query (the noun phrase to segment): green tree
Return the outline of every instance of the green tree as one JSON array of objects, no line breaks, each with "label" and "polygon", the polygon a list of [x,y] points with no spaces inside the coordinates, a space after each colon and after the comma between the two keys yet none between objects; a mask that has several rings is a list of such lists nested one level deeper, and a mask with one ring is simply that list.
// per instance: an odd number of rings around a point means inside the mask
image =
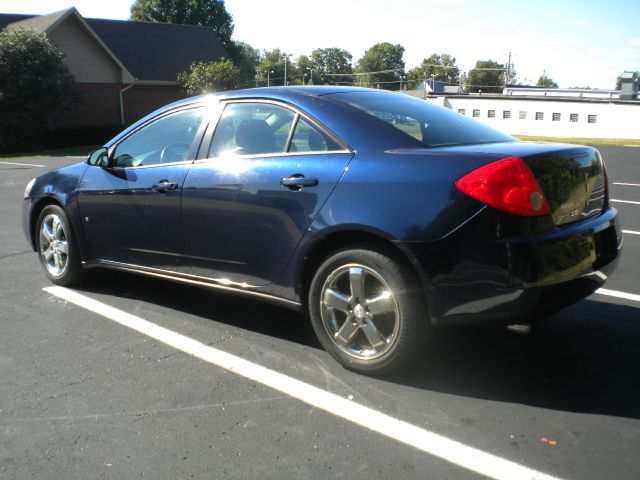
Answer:
[{"label": "green tree", "polygon": [[130,20],[139,21],[207,26],[214,29],[225,48],[233,49],[232,38],[234,26],[232,17],[227,11],[223,0],[135,0],[131,7],[131,13]]},{"label": "green tree", "polygon": [[312,63],[310,58],[306,55],[300,55],[295,63],[297,71],[301,77],[301,81],[308,85],[317,84],[317,80],[314,76],[312,83],[311,73],[312,69]]},{"label": "green tree", "polygon": [[[285,69],[285,58],[286,54],[277,48],[272,50],[263,50],[260,62],[258,66],[258,71],[259,79],[262,85],[266,85],[273,86],[277,85],[281,86],[284,85]],[[301,83],[301,78],[295,63],[291,62],[287,55],[286,65],[287,73],[287,84]]]},{"label": "green tree", "polygon": [[183,72],[178,74],[178,80],[189,95],[196,95],[223,90],[227,90],[237,88],[239,81],[240,69],[234,65],[232,61],[225,59],[215,62],[194,62],[191,66],[189,72]]},{"label": "green tree", "polygon": [[329,74],[353,74],[352,56],[348,51],[338,48],[315,49],[311,54],[309,68],[313,69],[314,84],[328,84],[342,82],[353,82],[353,76],[334,76]]},{"label": "green tree", "polygon": [[537,87],[553,88],[557,88],[558,84],[549,77],[547,77],[545,73],[544,75],[540,76],[536,84]]},{"label": "green tree", "polygon": [[[404,76],[404,72],[405,64],[403,60],[404,48],[398,44],[394,45],[390,43],[386,42],[374,45],[364,53],[363,57],[358,61],[356,71],[361,74],[359,77],[359,84],[366,85],[393,90],[398,90],[400,86],[400,76]],[[370,72],[381,72],[385,73],[367,73]]]},{"label": "green tree", "polygon": [[485,61],[477,61],[474,69],[471,69],[468,73],[465,84],[465,90],[468,92],[477,92],[481,91],[487,93],[499,93],[503,91],[505,66],[493,60],[487,60]]},{"label": "green tree", "polygon": [[239,68],[240,81],[243,87],[244,86],[254,85],[256,72],[260,63],[261,55],[259,50],[254,48],[250,44],[243,42],[233,42],[233,55],[229,52],[235,65]]},{"label": "green tree", "polygon": [[432,54],[429,58],[424,58],[421,65],[412,69],[407,72],[407,82],[410,88],[415,88],[426,79],[429,80],[432,78],[437,81],[442,81],[455,84],[458,84],[460,80],[460,69],[455,65],[456,59],[448,54],[444,53],[442,54]]},{"label": "green tree", "polygon": [[42,135],[48,130],[52,129],[63,112],[71,108],[75,97],[73,78],[64,62],[64,56],[45,36],[28,31],[2,31],[0,35],[0,113],[0,151],[14,151],[41,146]]}]

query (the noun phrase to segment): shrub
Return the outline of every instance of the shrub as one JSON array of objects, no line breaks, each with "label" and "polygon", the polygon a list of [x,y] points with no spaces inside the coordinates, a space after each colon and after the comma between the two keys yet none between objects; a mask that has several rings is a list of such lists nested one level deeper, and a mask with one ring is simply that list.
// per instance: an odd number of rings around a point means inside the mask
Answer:
[{"label": "shrub", "polygon": [[227,90],[237,88],[240,72],[238,68],[229,60],[221,59],[220,61],[214,62],[196,62],[192,64],[189,72],[178,73],[178,80],[189,95],[195,95],[223,90]]},{"label": "shrub", "polygon": [[63,112],[71,108],[74,98],[74,89],[73,78],[64,62],[64,56],[44,35],[28,31],[0,31],[0,151],[6,152],[37,148],[42,145],[43,134],[54,127],[56,121]]}]

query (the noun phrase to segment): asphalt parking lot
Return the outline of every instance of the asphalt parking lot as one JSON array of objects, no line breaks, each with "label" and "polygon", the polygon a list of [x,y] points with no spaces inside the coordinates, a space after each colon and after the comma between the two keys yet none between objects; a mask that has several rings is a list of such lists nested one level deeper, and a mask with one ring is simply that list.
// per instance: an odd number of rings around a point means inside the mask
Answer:
[{"label": "asphalt parking lot", "polygon": [[[599,147],[607,163],[613,205],[619,210],[625,232],[623,261],[606,286],[607,294],[598,293],[550,317],[529,337],[496,331],[462,329],[439,331],[420,365],[393,379],[372,379],[343,370],[319,346],[303,315],[244,299],[116,272],[102,272],[76,292],[106,308],[115,307],[133,322],[142,319],[167,329],[159,336],[184,335],[209,351],[227,353],[255,364],[256,380],[243,377],[241,362],[222,368],[61,298],[45,288],[50,287],[22,233],[20,214],[23,189],[31,178],[45,171],[82,160],[68,157],[0,158],[0,478],[100,479],[121,478],[328,478],[451,479],[484,478],[468,465],[480,464],[483,451],[508,461],[506,466],[492,461],[483,472],[492,478],[516,478],[516,472],[535,478],[590,479],[636,479],[640,477],[640,165],[640,148]],[[333,403],[317,406],[268,385],[271,378],[316,387],[311,393],[330,392]],[[437,434],[432,452],[452,439],[447,461],[422,447],[427,434]],[[403,421],[410,438],[399,441],[384,433],[395,420]],[[370,408],[368,418],[356,420],[360,406]],[[352,410],[336,399],[347,400],[356,407]]]}]

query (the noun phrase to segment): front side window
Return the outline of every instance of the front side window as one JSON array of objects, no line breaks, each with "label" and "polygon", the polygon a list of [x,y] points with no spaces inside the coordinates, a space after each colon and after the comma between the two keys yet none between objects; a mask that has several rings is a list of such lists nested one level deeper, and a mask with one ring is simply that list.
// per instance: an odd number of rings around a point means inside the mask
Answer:
[{"label": "front side window", "polygon": [[197,108],[182,111],[162,117],[138,130],[119,143],[113,153],[113,166],[124,168],[164,164],[188,160],[188,156],[191,146],[205,115],[205,108]]},{"label": "front side window", "polygon": [[217,125],[209,152],[209,157],[215,157],[227,154],[242,155],[250,155],[284,153],[287,147],[287,142],[295,116],[293,112],[287,109],[276,105],[261,103],[235,103],[227,105]]}]

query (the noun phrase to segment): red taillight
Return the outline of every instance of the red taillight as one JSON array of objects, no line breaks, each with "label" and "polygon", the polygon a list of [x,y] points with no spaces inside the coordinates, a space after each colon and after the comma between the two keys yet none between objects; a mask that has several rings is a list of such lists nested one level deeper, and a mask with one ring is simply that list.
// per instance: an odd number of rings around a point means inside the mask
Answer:
[{"label": "red taillight", "polygon": [[456,188],[463,193],[494,208],[513,214],[521,216],[540,216],[550,214],[549,206],[540,188],[531,171],[520,157],[510,157],[489,164],[472,171],[455,182]]}]

